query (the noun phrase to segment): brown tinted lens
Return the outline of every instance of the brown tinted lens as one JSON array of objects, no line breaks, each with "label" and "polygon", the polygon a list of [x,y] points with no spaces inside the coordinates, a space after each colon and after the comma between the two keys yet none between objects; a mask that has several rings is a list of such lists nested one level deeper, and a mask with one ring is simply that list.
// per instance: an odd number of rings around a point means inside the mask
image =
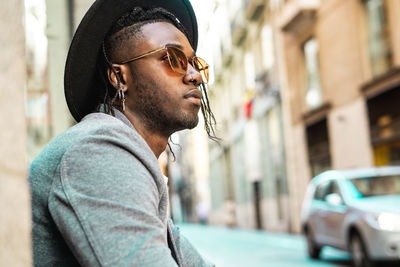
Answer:
[{"label": "brown tinted lens", "polygon": [[187,58],[185,54],[180,50],[174,47],[167,47],[167,51],[169,56],[169,61],[172,69],[176,72],[180,74],[186,74],[187,66]]},{"label": "brown tinted lens", "polygon": [[199,72],[203,74],[203,78],[204,78],[207,80],[203,81],[207,83],[209,78],[209,67],[207,63],[202,58],[198,57],[194,57],[192,60],[193,62],[192,64],[195,69]]}]

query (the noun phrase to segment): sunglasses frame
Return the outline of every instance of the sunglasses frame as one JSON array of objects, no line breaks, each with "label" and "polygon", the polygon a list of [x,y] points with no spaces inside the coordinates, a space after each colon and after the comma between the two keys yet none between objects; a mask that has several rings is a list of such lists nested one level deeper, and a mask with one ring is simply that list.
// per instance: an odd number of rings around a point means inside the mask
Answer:
[{"label": "sunglasses frame", "polygon": [[[187,70],[187,66],[185,72],[185,73],[178,72],[172,65],[170,55],[168,51],[168,48],[172,48],[182,52],[182,53],[185,57],[187,61],[187,63],[190,63],[194,69],[200,73],[202,77],[203,81],[209,82],[208,81],[208,74],[206,78],[206,76],[204,72],[208,70],[209,66],[205,61],[205,60],[199,57],[195,56],[189,59],[184,53],[182,50],[176,47],[167,45],[150,51],[143,54],[130,59],[122,62],[119,64],[126,64],[145,57],[163,50],[167,50],[167,53],[169,64],[172,70],[180,74],[185,74]],[[196,58],[200,60],[200,62],[204,62],[206,65],[205,67],[201,69],[197,69],[197,67],[193,63]]]}]

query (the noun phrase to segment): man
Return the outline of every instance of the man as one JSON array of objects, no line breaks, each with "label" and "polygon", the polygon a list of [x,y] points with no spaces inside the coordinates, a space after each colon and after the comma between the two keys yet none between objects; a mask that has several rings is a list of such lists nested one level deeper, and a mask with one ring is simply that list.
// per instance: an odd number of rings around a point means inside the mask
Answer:
[{"label": "man", "polygon": [[175,131],[195,127],[198,122],[198,112],[201,107],[207,126],[207,133],[212,137],[212,117],[204,84],[208,77],[208,67],[204,60],[195,56],[197,41],[197,27],[195,15],[188,0],[97,0],[87,12],[75,34],[69,51],[65,72],[65,90],[67,102],[72,115],[79,123],[54,139],[31,164],[30,180],[32,192],[34,264],[40,266],[210,266],[180,233],[179,229],[167,217],[168,196],[165,178],[158,165],[157,158],[167,146],[169,136]]}]

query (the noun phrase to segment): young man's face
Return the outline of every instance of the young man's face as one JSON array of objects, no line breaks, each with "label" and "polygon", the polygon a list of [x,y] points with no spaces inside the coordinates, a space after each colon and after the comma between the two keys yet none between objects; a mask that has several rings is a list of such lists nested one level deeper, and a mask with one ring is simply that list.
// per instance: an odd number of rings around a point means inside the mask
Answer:
[{"label": "young man's face", "polygon": [[[174,72],[169,65],[166,50],[158,52],[127,64],[130,70],[126,83],[127,87],[126,100],[126,105],[127,111],[139,116],[147,128],[164,132],[170,134],[175,131],[195,127],[198,122],[198,114],[200,107],[201,91],[197,88],[201,80],[201,75],[189,64],[185,75]],[[188,58],[194,57],[194,52],[186,36],[173,25],[165,22],[159,22],[157,23],[147,24],[142,27],[142,31],[144,38],[136,41],[135,49],[130,56],[134,57],[164,46],[168,44],[180,48]]]}]

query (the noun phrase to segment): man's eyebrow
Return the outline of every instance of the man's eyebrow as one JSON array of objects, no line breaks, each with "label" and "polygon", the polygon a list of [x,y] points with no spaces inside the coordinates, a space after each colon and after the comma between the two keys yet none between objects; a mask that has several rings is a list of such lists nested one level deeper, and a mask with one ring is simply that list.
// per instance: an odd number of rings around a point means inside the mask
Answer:
[{"label": "man's eyebrow", "polygon": [[[168,43],[164,45],[166,46],[170,46],[175,47],[183,51],[184,49],[184,48],[181,44],[173,43]],[[195,53],[192,49],[191,55],[188,57],[194,57],[195,55]]]}]

